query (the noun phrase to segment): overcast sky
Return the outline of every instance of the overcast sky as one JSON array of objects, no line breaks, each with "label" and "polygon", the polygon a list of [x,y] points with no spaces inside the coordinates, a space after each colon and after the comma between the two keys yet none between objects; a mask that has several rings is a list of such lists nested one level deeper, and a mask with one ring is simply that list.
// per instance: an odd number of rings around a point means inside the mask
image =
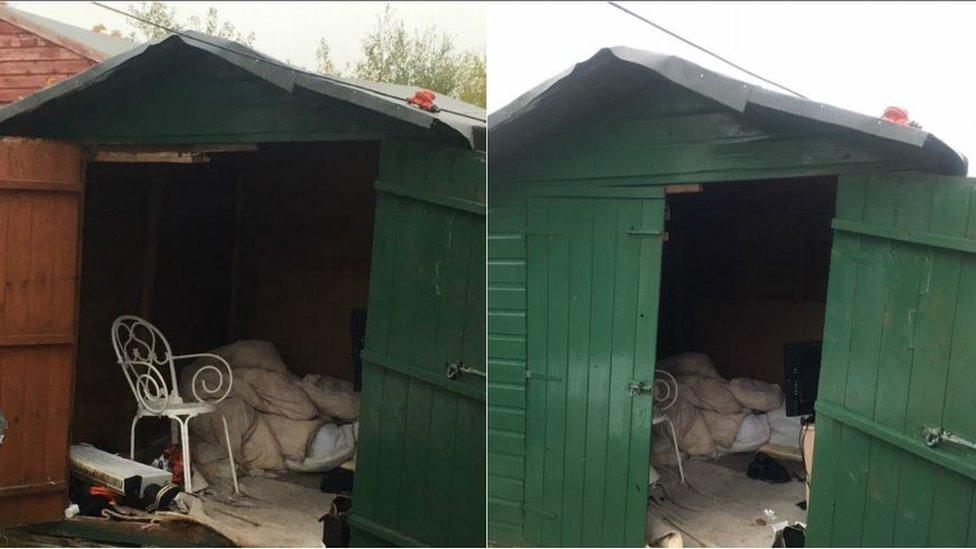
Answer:
[{"label": "overcast sky", "polygon": [[[375,23],[385,6],[383,2],[167,2],[176,8],[181,20],[195,14],[202,17],[210,6],[217,8],[221,20],[230,20],[241,32],[253,31],[256,36],[254,48],[274,57],[311,68],[316,65],[314,56],[320,38],[325,37],[330,45],[334,59],[339,67],[345,67],[347,62],[355,62],[359,57],[360,39]],[[423,29],[430,25],[452,35],[460,48],[485,50],[485,6],[479,3],[413,2],[390,2],[407,28]],[[128,34],[132,30],[125,17],[111,12],[87,2],[31,2],[8,2],[13,7],[89,29],[100,23]],[[124,10],[136,2],[108,2],[102,3]]]},{"label": "overcast sky", "polygon": [[[812,99],[873,116],[880,115],[889,104],[907,109],[911,118],[971,158],[969,175],[975,175],[976,153],[976,85],[970,53],[976,50],[976,33],[971,30],[976,17],[976,3],[918,3],[622,2],[622,5],[679,34],[721,54],[752,71],[797,90]],[[604,46],[622,45],[681,56],[716,71],[755,83],[750,77],[602,2],[584,3],[493,3],[488,3],[488,112],[497,110],[531,87],[591,55]]]}]

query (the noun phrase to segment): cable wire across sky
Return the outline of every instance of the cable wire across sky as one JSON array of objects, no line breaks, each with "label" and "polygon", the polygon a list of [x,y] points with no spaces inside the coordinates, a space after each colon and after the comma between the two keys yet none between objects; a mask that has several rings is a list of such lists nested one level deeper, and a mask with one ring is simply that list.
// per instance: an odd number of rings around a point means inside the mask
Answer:
[{"label": "cable wire across sky", "polygon": [[613,7],[679,40],[751,76],[804,99],[809,99],[806,96],[794,90],[751,71],[719,54],[689,40],[649,19],[626,8],[614,1],[608,0],[607,3]]}]

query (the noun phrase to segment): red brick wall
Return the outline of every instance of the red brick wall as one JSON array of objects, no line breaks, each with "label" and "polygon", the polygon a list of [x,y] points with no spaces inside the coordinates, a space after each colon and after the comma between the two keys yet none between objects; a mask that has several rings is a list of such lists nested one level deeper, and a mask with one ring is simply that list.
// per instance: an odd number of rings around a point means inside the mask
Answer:
[{"label": "red brick wall", "polygon": [[0,105],[6,104],[31,94],[42,88],[83,71],[95,63],[65,48],[0,19]]}]

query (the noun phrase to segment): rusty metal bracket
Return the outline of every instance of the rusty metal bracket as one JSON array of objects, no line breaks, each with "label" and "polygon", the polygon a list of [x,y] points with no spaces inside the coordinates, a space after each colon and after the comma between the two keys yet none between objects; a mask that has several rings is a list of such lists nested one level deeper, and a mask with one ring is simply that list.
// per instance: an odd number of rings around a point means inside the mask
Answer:
[{"label": "rusty metal bracket", "polygon": [[925,444],[930,448],[935,447],[944,442],[958,445],[969,449],[976,450],[976,442],[961,437],[940,427],[936,427],[927,425],[922,425],[922,434]]}]

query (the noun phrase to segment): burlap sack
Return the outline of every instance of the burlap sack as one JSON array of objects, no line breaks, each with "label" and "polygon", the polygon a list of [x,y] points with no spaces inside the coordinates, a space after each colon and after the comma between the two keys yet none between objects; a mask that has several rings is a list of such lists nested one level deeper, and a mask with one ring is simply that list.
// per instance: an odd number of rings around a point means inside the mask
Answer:
[{"label": "burlap sack", "polygon": [[703,353],[690,352],[670,356],[662,359],[657,362],[656,368],[662,369],[674,375],[697,375],[717,379],[722,379],[722,376],[717,371],[708,355]]},{"label": "burlap sack", "polygon": [[669,408],[665,412],[675,425],[680,450],[691,455],[704,455],[712,453],[716,447],[708,427],[700,410],[693,405],[685,398],[681,397],[681,392],[675,403]]},{"label": "burlap sack", "polygon": [[747,378],[735,378],[729,382],[728,387],[730,391],[743,408],[763,412],[775,410],[783,405],[783,395],[781,387],[777,384],[764,382],[759,380]]},{"label": "burlap sack", "polygon": [[318,419],[319,411],[315,404],[298,385],[287,375],[279,372],[257,368],[235,369],[231,394],[239,398],[260,412],[278,415],[300,420]]},{"label": "burlap sack", "polygon": [[721,447],[731,447],[747,414],[742,413],[727,415],[718,413],[711,410],[702,410],[701,412],[707,426],[710,434],[717,445]]},{"label": "burlap sack", "polygon": [[700,401],[701,405],[695,404],[702,409],[710,409],[720,414],[729,415],[738,414],[741,410],[741,406],[728,387],[728,383],[723,380],[699,375],[681,375],[676,377],[680,384],[679,391],[679,397],[689,391]]},{"label": "burlap sack", "polygon": [[[227,419],[231,448],[238,465],[249,470],[256,469],[272,472],[280,472],[286,470],[280,446],[267,423],[251,406],[239,399],[230,397],[217,404],[217,413],[203,414],[190,421],[190,431],[208,445],[200,448],[206,452],[199,457],[205,461],[193,458],[201,463],[208,463],[218,455],[226,457],[226,446],[221,415]],[[195,445],[191,439],[191,453]]]},{"label": "burlap sack", "polygon": [[353,390],[353,384],[350,382],[326,376],[315,374],[307,374],[298,385],[315,404],[321,415],[334,419],[337,423],[349,423],[357,420],[359,416],[360,395]]},{"label": "burlap sack", "polygon": [[259,340],[242,340],[226,346],[210,351],[227,360],[232,369],[257,368],[286,374],[290,373],[283,360],[273,343]]},{"label": "burlap sack", "polygon": [[305,459],[309,445],[317,432],[321,423],[318,419],[308,420],[296,420],[272,414],[261,414],[269,426],[279,444],[284,458],[300,462]]}]

